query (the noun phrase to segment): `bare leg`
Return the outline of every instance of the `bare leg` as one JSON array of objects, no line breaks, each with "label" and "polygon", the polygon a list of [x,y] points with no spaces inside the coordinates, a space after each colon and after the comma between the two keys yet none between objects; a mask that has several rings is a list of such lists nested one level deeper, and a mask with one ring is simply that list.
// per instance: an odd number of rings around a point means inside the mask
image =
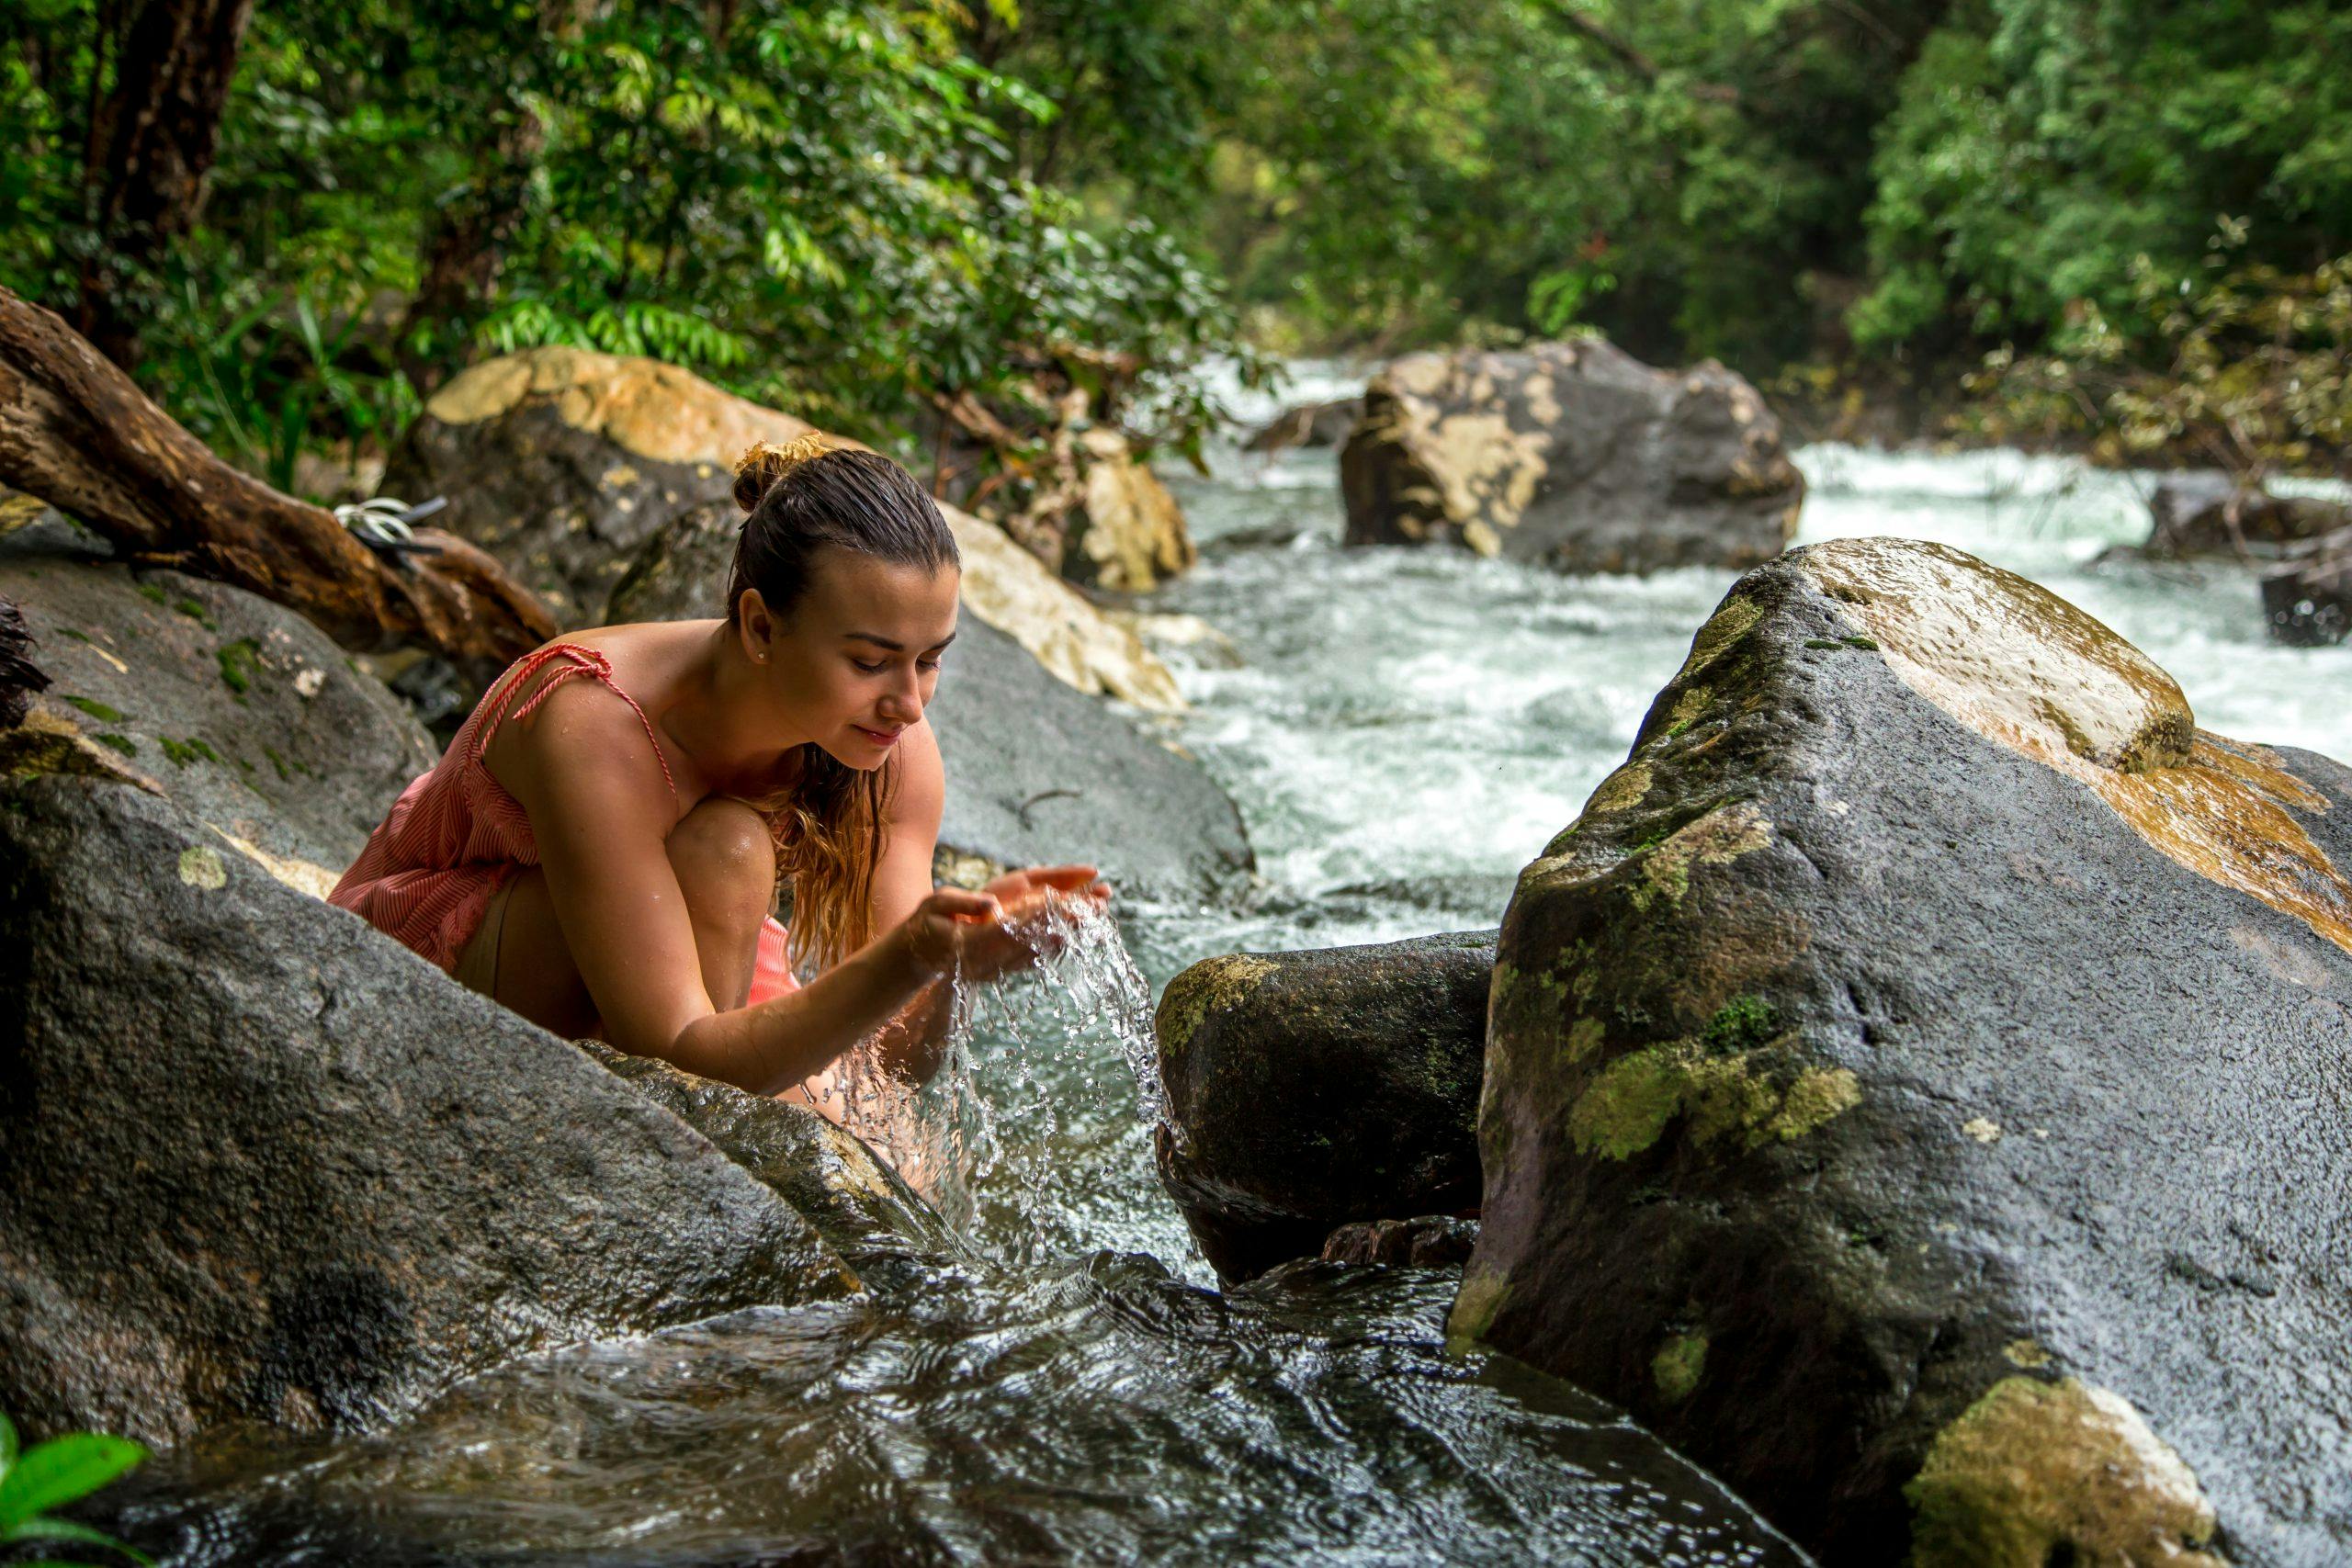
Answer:
[{"label": "bare leg", "polygon": [[[752,976],[757,937],[774,898],[775,862],[766,826],[756,814],[739,802],[713,799],[699,804],[673,829],[667,844],[695,935],[704,982],[715,1008],[725,1011],[744,1004]],[[595,1035],[602,1023],[566,941],[543,872],[534,866],[522,869],[511,885],[500,930],[488,921],[474,941],[497,942],[495,971],[488,995],[507,1008],[568,1039]]]}]

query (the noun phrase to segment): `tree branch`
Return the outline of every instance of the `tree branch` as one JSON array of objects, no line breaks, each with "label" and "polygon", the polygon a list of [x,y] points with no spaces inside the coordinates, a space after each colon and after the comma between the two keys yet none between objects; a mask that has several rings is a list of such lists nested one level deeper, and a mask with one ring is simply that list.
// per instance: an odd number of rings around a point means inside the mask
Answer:
[{"label": "tree branch", "polygon": [[418,535],[443,550],[405,569],[384,560],[345,529],[332,513],[285,495],[224,462],[147,399],[123,372],[52,313],[0,287],[0,481],[71,513],[135,560],[171,567],[247,589],[299,611],[347,648],[368,651],[416,644],[441,654],[471,678],[482,679],[555,634],[554,618],[535,595],[507,576],[495,558],[465,541],[433,531]]}]

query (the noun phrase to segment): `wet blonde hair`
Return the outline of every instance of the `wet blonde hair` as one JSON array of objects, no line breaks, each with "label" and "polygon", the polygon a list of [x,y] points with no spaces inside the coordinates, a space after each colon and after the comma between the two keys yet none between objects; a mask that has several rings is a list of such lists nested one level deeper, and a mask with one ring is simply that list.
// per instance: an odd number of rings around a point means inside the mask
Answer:
[{"label": "wet blonde hair", "polygon": [[[932,497],[911,475],[889,458],[813,430],[786,444],[755,444],[738,460],[733,495],[746,513],[727,587],[725,615],[730,627],[740,626],[741,596],[754,587],[779,621],[788,621],[808,589],[817,555],[828,546],[933,571],[961,565],[955,539]],[[813,743],[799,748],[794,779],[758,802],[775,837],[779,872],[792,886],[791,947],[796,965],[831,966],[872,939],[872,880],[882,853],[882,832],[899,769],[895,751],[875,771],[853,770]]]}]

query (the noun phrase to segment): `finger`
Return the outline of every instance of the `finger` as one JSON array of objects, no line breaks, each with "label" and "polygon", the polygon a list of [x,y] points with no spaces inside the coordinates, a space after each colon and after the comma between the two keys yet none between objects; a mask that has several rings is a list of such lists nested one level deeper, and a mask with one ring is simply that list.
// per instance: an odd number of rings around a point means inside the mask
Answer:
[{"label": "finger", "polygon": [[993,919],[1001,914],[1001,904],[990,894],[944,886],[934,893],[931,903],[935,911],[957,919]]},{"label": "finger", "polygon": [[1098,878],[1098,868],[1081,863],[1058,866],[1028,868],[1025,874],[1035,884],[1064,891],[1080,890]]}]

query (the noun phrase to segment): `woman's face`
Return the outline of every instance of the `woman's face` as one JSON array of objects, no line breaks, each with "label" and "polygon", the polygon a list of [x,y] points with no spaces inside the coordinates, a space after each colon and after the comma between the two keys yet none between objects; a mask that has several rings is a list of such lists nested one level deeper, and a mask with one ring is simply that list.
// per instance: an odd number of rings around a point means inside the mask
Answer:
[{"label": "woman's face", "polygon": [[786,622],[772,615],[754,591],[742,597],[740,637],[745,649],[765,672],[763,687],[781,721],[844,764],[863,771],[878,767],[889,757],[901,732],[920,719],[935,689],[942,656],[956,634],[960,576],[952,565],[934,572],[836,547],[825,547],[814,558],[809,586]]}]

